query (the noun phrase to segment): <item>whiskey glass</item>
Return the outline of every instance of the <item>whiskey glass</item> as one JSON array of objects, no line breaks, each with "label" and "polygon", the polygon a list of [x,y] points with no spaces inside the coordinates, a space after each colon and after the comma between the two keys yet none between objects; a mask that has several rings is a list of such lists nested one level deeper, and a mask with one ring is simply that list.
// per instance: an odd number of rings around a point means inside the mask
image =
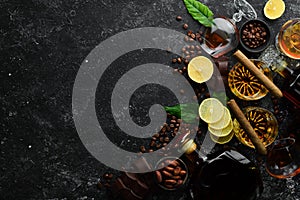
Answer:
[{"label": "whiskey glass", "polygon": [[253,7],[245,0],[234,0],[234,6],[238,11],[238,13],[233,14],[232,20],[225,17],[218,17],[213,19],[213,26],[205,30],[205,36],[204,41],[201,45],[202,49],[215,58],[221,57],[223,55],[233,50],[238,46],[239,40],[239,33],[238,29],[235,24],[241,21],[242,17],[244,17],[247,19],[256,19],[257,15]]},{"label": "whiskey glass", "polygon": [[291,19],[284,23],[276,37],[276,41],[275,44],[278,50],[283,54],[293,59],[299,60],[300,58],[300,18],[293,18],[295,19]]},{"label": "whiskey glass", "polygon": [[[268,91],[262,83],[244,66],[240,63],[238,62],[233,66],[228,75],[228,84],[231,91],[234,95],[243,100],[251,101],[252,100],[257,100],[262,98],[267,95]],[[250,59],[255,65],[258,68],[271,80],[272,80],[272,75],[270,70],[264,62],[259,60],[254,59]]]},{"label": "whiskey glass", "polygon": [[276,140],[272,145],[271,148],[268,152],[265,166],[268,173],[272,176],[276,178],[282,179],[286,179],[286,184],[288,191],[289,195],[294,199],[298,199],[297,195],[295,192],[295,186],[299,184],[292,179],[292,178],[300,173],[300,150],[295,143],[295,138],[284,138]]},{"label": "whiskey glass", "polygon": [[272,176],[276,178],[284,179],[293,177],[300,173],[300,154],[299,149],[295,149],[295,139],[293,138],[282,138],[284,139],[279,139],[274,142],[271,147],[270,151],[268,151],[268,153],[266,163],[266,169],[268,173]]},{"label": "whiskey glass", "polygon": [[[275,116],[274,116],[272,112],[271,112],[266,109],[259,107],[249,106],[242,110],[244,111],[245,116],[264,145],[266,147],[273,143],[278,135],[278,123]],[[245,131],[241,127],[237,119],[234,119],[233,122],[234,126],[233,130],[238,140],[245,145],[252,148],[255,148],[253,144],[248,136]]]}]

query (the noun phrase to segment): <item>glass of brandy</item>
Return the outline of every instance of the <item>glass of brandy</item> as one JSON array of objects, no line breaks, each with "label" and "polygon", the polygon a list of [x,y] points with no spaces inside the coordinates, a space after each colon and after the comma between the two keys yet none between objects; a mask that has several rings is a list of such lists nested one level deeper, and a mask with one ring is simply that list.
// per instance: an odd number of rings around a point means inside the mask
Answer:
[{"label": "glass of brandy", "polygon": [[300,18],[294,18],[296,19],[291,19],[284,23],[281,29],[276,38],[276,46],[281,53],[293,59],[300,59]]},{"label": "glass of brandy", "polygon": [[[240,63],[238,62],[233,66],[228,75],[228,80],[229,88],[231,89],[232,93],[236,95],[238,98],[249,101],[256,100],[260,99],[267,95],[268,91],[252,73],[244,66]],[[272,80],[272,75],[270,70],[266,65],[265,63],[259,60],[253,59],[250,60],[255,64],[255,66],[259,69],[271,80]]]},{"label": "glass of brandy", "polygon": [[266,164],[266,169],[269,174],[274,177],[283,179],[288,178],[295,176],[300,173],[300,152],[296,152],[300,150],[295,149],[295,139],[293,138],[284,138],[282,139],[276,140],[271,147],[270,151],[268,152]]},{"label": "glass of brandy", "polygon": [[287,186],[289,190],[290,188],[290,194],[293,196],[295,193],[295,187],[296,183],[295,182],[292,178],[300,173],[300,150],[296,147],[295,140],[294,138],[284,138],[282,139],[276,140],[271,147],[271,148],[268,153],[266,161],[266,169],[268,173],[272,176],[276,178],[282,179],[286,179],[287,181]]},{"label": "glass of brandy", "polygon": [[[278,123],[275,116],[274,117],[273,113],[266,109],[259,107],[249,106],[245,108],[244,107],[243,111],[247,120],[248,120],[258,136],[258,137],[264,145],[266,147],[272,144],[275,140],[278,135]],[[238,140],[245,145],[251,147],[251,148],[255,148],[248,135],[245,131],[240,125],[236,118],[233,121],[234,126],[233,131]]]},{"label": "glass of brandy", "polygon": [[239,42],[239,33],[238,29],[234,23],[241,21],[242,17],[244,17],[247,19],[256,19],[257,15],[253,7],[245,0],[234,0],[234,5],[238,12],[233,15],[232,20],[225,17],[218,17],[213,19],[213,26],[205,30],[205,36],[204,41],[201,45],[204,51],[205,51],[213,57],[217,58],[231,51],[237,47]]}]

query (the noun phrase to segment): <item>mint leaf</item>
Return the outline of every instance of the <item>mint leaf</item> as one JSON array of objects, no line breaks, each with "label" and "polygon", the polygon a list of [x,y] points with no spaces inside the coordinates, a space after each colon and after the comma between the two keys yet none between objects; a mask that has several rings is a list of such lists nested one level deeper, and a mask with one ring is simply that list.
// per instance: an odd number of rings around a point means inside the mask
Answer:
[{"label": "mint leaf", "polygon": [[184,0],[185,5],[189,13],[190,13],[192,17],[203,25],[207,27],[211,27],[214,23],[213,22],[213,12],[205,5],[196,0]]},{"label": "mint leaf", "polygon": [[166,112],[170,113],[170,114],[182,119],[187,123],[197,123],[196,117],[197,119],[198,115],[198,109],[199,105],[196,103],[190,103],[186,104],[178,104],[174,106],[166,106],[163,108],[167,111]]}]

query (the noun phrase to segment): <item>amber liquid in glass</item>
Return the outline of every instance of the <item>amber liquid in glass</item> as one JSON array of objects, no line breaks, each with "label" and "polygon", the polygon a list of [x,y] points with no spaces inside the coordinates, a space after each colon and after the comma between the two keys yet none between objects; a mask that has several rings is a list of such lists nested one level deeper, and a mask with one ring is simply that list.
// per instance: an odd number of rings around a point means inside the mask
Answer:
[{"label": "amber liquid in glass", "polygon": [[210,32],[212,31],[208,31],[205,36],[206,41],[206,45],[210,48],[213,49],[217,49],[215,48],[226,46],[224,45],[228,44],[228,41],[226,40],[227,36],[224,32],[218,30],[212,33]]},{"label": "amber liquid in glass", "polygon": [[217,58],[229,52],[237,47],[239,39],[238,29],[236,27],[229,19],[223,18],[219,17],[221,18],[215,18],[214,21],[214,25],[205,32],[205,40],[203,44],[201,46],[207,53],[216,58]]},{"label": "amber liquid in glass", "polygon": [[[244,113],[247,119],[250,123],[253,128],[261,141],[265,146],[269,145],[274,141],[278,134],[278,124],[276,118],[272,113],[265,109],[258,107],[254,107],[250,106],[245,108]],[[244,144],[250,147],[254,148],[254,146],[249,137],[247,133],[242,129],[240,125],[236,119],[235,118],[233,122],[234,126],[233,130],[235,134],[240,141]]]},{"label": "amber liquid in glass", "polygon": [[283,26],[278,36],[278,44],[279,48],[285,55],[294,59],[300,59],[300,19],[295,19],[287,21]]},{"label": "amber liquid in glass", "polygon": [[[291,139],[290,142],[287,142],[283,144],[275,144],[275,147],[268,153],[267,160],[267,166],[266,168],[268,173],[274,177],[282,179],[289,178],[294,176],[300,173],[300,167],[298,164],[298,162],[295,157],[296,155],[292,146],[293,144]],[[286,140],[289,141],[289,139]]]}]

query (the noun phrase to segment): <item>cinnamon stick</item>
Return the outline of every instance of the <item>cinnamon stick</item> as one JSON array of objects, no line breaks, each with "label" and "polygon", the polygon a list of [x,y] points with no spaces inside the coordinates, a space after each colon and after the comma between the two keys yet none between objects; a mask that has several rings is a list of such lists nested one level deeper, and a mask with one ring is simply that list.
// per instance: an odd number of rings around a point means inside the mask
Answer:
[{"label": "cinnamon stick", "polygon": [[227,103],[231,110],[234,114],[237,120],[241,126],[249,137],[254,146],[258,153],[263,154],[261,155],[266,155],[267,153],[266,147],[264,145],[258,137],[256,133],[250,123],[247,119],[244,114],[241,110],[233,98]]},{"label": "cinnamon stick", "polygon": [[256,67],[254,63],[249,60],[240,50],[237,50],[233,55],[236,57],[239,62],[243,65],[258,79],[259,79],[262,84],[275,96],[280,98],[284,96],[283,95],[280,89],[262,72]]}]

